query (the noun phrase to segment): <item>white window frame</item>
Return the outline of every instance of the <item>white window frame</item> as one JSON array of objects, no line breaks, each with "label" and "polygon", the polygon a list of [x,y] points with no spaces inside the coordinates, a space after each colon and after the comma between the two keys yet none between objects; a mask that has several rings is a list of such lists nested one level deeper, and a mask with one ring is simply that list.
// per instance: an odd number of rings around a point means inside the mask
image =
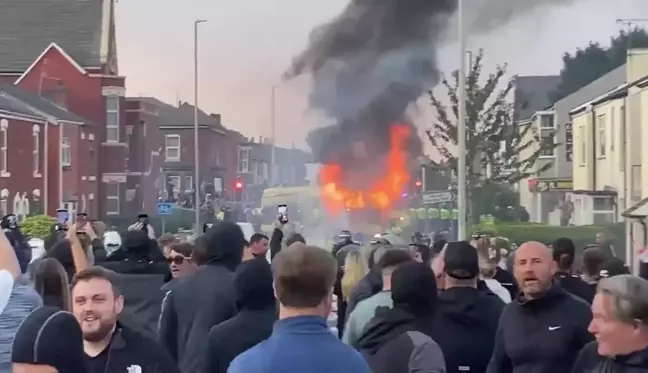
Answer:
[{"label": "white window frame", "polygon": [[61,167],[70,167],[71,165],[71,151],[70,142],[68,138],[64,136],[61,140]]},{"label": "white window frame", "polygon": [[[546,131],[541,131],[539,135],[540,139],[540,145],[544,144],[544,138],[547,137],[551,137],[552,139],[552,144],[553,144],[551,149],[543,149],[539,156],[540,159],[544,159],[549,158],[553,159],[556,155],[556,145],[555,147],[556,138],[555,133]],[[551,152],[550,154],[547,152]]]},{"label": "white window frame", "polygon": [[617,223],[617,219],[616,212],[613,207],[609,210],[595,210],[595,200],[600,199],[607,199],[611,201],[614,206],[614,198],[611,196],[592,196],[592,207],[593,221],[596,223],[595,216],[607,216],[611,217],[611,220],[607,220],[607,222],[612,224]]},{"label": "white window frame", "polygon": [[[116,207],[117,205],[116,211],[107,210],[109,205],[110,204],[106,203],[106,215],[119,215],[120,213],[120,184],[118,183],[107,183],[105,184],[106,194],[106,201],[116,201]],[[108,192],[108,185],[116,185],[116,191],[117,191],[116,195],[109,195]]]},{"label": "white window frame", "polygon": [[[113,143],[118,143],[120,140],[120,97],[115,95],[109,95],[105,96],[106,108],[106,142]],[[116,123],[117,124],[113,125],[109,122],[108,118],[110,114],[116,114]],[[111,105],[109,105],[109,100],[115,100],[116,104],[116,108],[111,108]],[[111,136],[111,131],[112,133],[113,136]]]},{"label": "white window frame", "polygon": [[41,149],[40,142],[40,127],[38,124],[34,124],[32,129],[33,151],[33,177],[38,178],[42,176],[40,172],[40,158],[41,154],[40,153]]},{"label": "white window frame", "polygon": [[[250,157],[251,153],[251,148],[249,147],[245,147],[239,146],[238,149],[238,157],[237,155],[238,163],[237,161],[238,167],[238,173],[250,173],[251,171]],[[242,153],[246,155],[246,157],[242,157]]]},{"label": "white window frame", "polygon": [[597,137],[595,142],[596,146],[597,158],[602,159],[606,158],[607,152],[607,118],[606,114],[601,114],[596,117],[596,135]]},{"label": "white window frame", "polygon": [[[555,118],[553,113],[549,113],[551,114],[539,114],[539,123],[538,125],[539,129],[543,130],[550,129],[555,129],[556,127],[555,122]],[[551,126],[544,126],[545,123],[544,118],[550,118],[551,120]]]},{"label": "white window frame", "polygon": [[190,192],[194,189],[192,189],[193,185],[193,177],[189,175],[185,175],[187,176],[184,176],[183,185],[185,193],[186,192]]},{"label": "white window frame", "polygon": [[9,123],[7,119],[2,119],[0,122],[0,131],[1,135],[0,144],[0,152],[2,159],[0,166],[0,177],[9,177],[11,176],[8,170],[8,127]]},{"label": "white window frame", "polygon": [[[165,148],[165,161],[170,162],[179,162],[181,159],[181,155],[180,151],[181,145],[181,136],[178,134],[165,134],[165,140],[164,144]],[[178,145],[176,146],[170,146],[168,141],[172,139],[177,139]],[[169,154],[169,150],[177,150],[177,156],[172,158]]]}]

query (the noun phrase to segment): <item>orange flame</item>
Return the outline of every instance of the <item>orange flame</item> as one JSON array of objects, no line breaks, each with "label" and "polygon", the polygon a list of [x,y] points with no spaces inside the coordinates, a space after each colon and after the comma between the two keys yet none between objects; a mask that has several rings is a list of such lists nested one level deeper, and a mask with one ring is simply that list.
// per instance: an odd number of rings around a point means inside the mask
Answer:
[{"label": "orange flame", "polygon": [[350,210],[368,208],[378,209],[384,212],[390,208],[396,200],[400,198],[410,178],[407,168],[407,154],[405,150],[406,142],[411,133],[409,126],[396,124],[390,127],[390,148],[386,158],[386,166],[381,178],[374,180],[369,188],[361,189],[351,189],[344,186],[342,180],[343,172],[340,164],[327,164],[322,167],[320,173],[320,179],[322,198],[325,206],[330,213],[337,214],[345,210]]}]

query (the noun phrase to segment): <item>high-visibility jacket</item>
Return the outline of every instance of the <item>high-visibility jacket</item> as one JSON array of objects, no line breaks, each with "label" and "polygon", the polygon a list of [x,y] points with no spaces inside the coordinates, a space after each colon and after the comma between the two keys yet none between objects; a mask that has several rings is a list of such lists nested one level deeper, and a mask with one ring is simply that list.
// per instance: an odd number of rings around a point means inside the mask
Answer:
[{"label": "high-visibility jacket", "polygon": [[417,217],[419,220],[423,220],[427,219],[427,210],[424,208],[421,208],[417,209]]},{"label": "high-visibility jacket", "polygon": [[457,209],[453,209],[452,212],[452,219],[454,220],[458,220],[459,218],[459,210]]},{"label": "high-visibility jacket", "polygon": [[446,209],[447,208],[444,208],[440,209],[440,218],[443,220],[448,220],[451,218],[451,214],[450,210]]},{"label": "high-visibility jacket", "polygon": [[429,208],[427,212],[428,214],[428,218],[431,219],[437,219],[440,217],[440,213],[439,209],[435,208]]}]

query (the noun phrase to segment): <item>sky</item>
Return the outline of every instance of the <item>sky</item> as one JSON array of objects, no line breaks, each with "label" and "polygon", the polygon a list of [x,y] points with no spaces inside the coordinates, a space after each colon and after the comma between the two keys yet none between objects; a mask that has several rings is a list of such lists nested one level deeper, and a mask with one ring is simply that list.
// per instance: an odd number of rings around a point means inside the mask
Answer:
[{"label": "sky", "polygon": [[[285,83],[279,77],[288,67],[292,58],[305,48],[310,30],[340,13],[348,0],[307,1],[301,0],[265,0],[255,2],[254,6],[244,1],[200,0],[167,1],[155,0],[119,0],[116,6],[117,16],[116,20],[120,74],[126,76],[129,96],[153,96],[170,103],[181,100],[193,103],[193,24],[196,19],[207,20],[199,27],[199,106],[208,112],[221,113],[224,126],[256,138],[271,136],[271,86],[276,86],[276,131],[278,146],[295,146],[307,149],[304,139],[309,130],[322,123],[322,119],[309,113],[307,102],[309,84],[307,76]],[[541,9],[517,19],[487,35],[469,35],[468,50],[484,49],[486,70],[493,65],[507,63],[511,74],[524,75],[551,75],[559,73],[564,53],[586,45],[590,40],[606,44],[620,29],[615,20],[619,18],[648,18],[647,0],[579,0],[568,6]],[[448,73],[456,68],[460,54],[456,44],[448,43],[440,49],[439,64],[441,70]],[[423,131],[431,119],[428,102],[423,97],[417,104],[415,123]],[[467,7],[473,0],[464,0]]]}]

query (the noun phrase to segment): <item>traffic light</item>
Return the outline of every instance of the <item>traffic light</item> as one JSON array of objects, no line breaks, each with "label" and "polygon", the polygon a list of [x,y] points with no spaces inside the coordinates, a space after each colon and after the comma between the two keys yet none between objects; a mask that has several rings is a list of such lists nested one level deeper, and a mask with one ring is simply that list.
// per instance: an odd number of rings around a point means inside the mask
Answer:
[{"label": "traffic light", "polygon": [[243,201],[243,182],[239,179],[237,179],[234,185],[234,201],[239,202]]}]

